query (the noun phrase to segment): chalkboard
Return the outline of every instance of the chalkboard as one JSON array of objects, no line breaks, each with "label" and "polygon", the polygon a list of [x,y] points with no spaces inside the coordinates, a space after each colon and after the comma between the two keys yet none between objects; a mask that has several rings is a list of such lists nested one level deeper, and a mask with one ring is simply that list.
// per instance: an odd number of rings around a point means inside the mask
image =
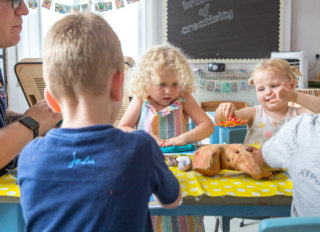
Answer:
[{"label": "chalkboard", "polygon": [[281,51],[282,47],[282,38],[281,27],[282,29],[283,0],[183,0],[167,0],[165,5],[166,11],[166,37],[168,42],[180,48],[192,59],[260,59],[270,57],[271,51]]}]

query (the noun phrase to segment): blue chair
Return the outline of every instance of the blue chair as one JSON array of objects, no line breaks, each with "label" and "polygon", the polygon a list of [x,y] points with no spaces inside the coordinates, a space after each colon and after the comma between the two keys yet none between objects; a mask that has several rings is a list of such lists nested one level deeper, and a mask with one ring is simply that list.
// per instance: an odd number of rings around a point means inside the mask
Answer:
[{"label": "blue chair", "polygon": [[285,217],[283,218],[279,218],[265,219],[260,222],[259,228],[259,232],[319,232],[320,230],[320,217]]}]

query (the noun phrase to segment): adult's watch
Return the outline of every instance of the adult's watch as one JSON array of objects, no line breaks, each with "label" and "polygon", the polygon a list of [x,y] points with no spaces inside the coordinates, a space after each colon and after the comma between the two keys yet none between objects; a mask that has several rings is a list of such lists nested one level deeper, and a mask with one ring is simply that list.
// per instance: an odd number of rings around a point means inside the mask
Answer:
[{"label": "adult's watch", "polygon": [[34,138],[38,137],[39,133],[39,125],[38,121],[37,121],[32,118],[28,116],[25,117],[19,120],[20,124],[21,123],[25,126],[33,131],[33,138]]}]

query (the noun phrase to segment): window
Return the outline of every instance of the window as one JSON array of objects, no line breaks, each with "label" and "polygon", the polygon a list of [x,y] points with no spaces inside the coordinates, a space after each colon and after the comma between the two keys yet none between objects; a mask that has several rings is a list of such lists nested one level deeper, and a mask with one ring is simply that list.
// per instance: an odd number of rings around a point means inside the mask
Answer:
[{"label": "window", "polygon": [[[145,50],[154,45],[156,41],[155,31],[157,30],[155,26],[155,5],[161,5],[159,0],[139,0],[139,2],[128,4],[126,0],[124,2],[126,7],[119,9],[115,9],[114,0],[109,0],[113,2],[113,10],[108,11],[101,14],[109,23],[118,35],[122,45],[123,52],[125,56],[130,56],[136,60],[143,54]],[[17,46],[8,49],[8,87],[10,88],[9,95],[9,106],[14,110],[20,112],[24,112],[28,107],[27,103],[17,81],[14,71],[14,65],[23,58],[37,58],[42,57],[42,46],[43,40],[47,31],[52,24],[67,14],[54,13],[55,0],[52,0],[51,10],[49,10],[40,6],[35,9],[29,9],[29,15],[23,18],[23,29],[21,33],[21,39]],[[57,0],[61,3],[68,4],[77,0]],[[89,2],[89,0],[78,0],[81,5],[84,2]],[[93,2],[96,0],[90,0]]]},{"label": "window", "polygon": [[[124,0],[125,7],[116,10],[115,1],[112,1],[112,10],[99,13],[94,10],[94,0],[92,6],[92,11],[104,17],[114,30],[121,41],[123,53],[126,56],[130,56],[136,60],[138,59],[143,49],[142,44],[143,41],[141,32],[146,30],[142,30],[144,18],[143,13],[147,0],[141,0],[137,2],[129,4]],[[50,10],[40,6],[35,9],[29,9],[29,16],[24,18],[24,29],[22,33],[21,43],[19,43],[18,50],[18,60],[28,57],[42,57],[42,44],[46,34],[50,27],[58,20],[67,15],[55,12],[55,0],[53,0]],[[83,4],[89,2],[89,0],[84,0],[78,3]],[[67,1],[62,1],[66,4],[67,4]]]}]

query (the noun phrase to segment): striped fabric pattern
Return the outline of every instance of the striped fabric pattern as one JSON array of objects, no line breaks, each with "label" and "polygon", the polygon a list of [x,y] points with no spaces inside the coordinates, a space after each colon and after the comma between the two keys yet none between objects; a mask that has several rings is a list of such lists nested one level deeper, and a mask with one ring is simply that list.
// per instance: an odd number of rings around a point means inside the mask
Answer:
[{"label": "striped fabric pattern", "polygon": [[[141,110],[140,118],[138,124],[137,129],[146,131],[146,132],[155,134],[156,135],[163,139],[167,139],[178,136],[188,131],[188,122],[185,118],[183,112],[183,102],[185,102],[185,99],[179,98],[170,105],[161,110],[162,111],[157,112],[155,108],[150,102],[147,97],[144,101]],[[204,226],[204,217],[194,216],[151,216],[154,231],[159,232],[203,232],[205,227]]]},{"label": "striped fabric pattern", "polygon": [[137,128],[139,130],[143,130],[149,133],[153,133],[163,139],[167,139],[178,136],[184,133],[188,130],[188,122],[185,120],[183,112],[183,102],[185,102],[184,98],[179,98],[171,104],[158,112],[155,110],[154,106],[150,103],[148,99],[145,99],[142,106],[141,111],[140,117]]},{"label": "striped fabric pattern", "polygon": [[204,232],[205,230],[204,221],[204,217],[202,216],[151,216],[152,220],[153,228],[155,232]]}]

